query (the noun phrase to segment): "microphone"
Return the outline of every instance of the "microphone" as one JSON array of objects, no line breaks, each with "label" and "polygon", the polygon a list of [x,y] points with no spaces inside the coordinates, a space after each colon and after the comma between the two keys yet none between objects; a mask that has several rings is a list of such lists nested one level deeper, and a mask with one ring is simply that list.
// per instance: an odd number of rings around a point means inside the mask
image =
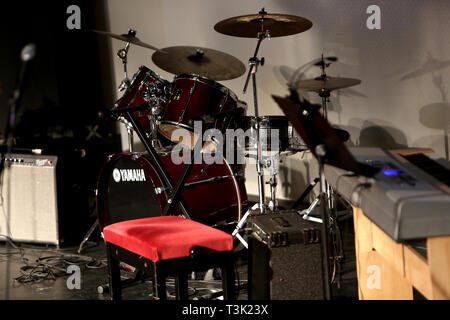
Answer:
[{"label": "microphone", "polygon": [[[35,56],[36,52],[36,45],[32,43],[25,45],[21,51],[20,56],[22,63],[21,69],[19,75],[17,86],[13,92],[10,104],[12,105],[15,110],[16,105],[21,97],[26,70],[27,63],[32,60]],[[15,116],[15,113],[13,113],[12,116]]]},{"label": "microphone", "polygon": [[30,43],[23,47],[23,48],[21,51],[21,59],[23,62],[27,62],[31,60],[35,57],[36,51],[36,45],[32,43]]}]

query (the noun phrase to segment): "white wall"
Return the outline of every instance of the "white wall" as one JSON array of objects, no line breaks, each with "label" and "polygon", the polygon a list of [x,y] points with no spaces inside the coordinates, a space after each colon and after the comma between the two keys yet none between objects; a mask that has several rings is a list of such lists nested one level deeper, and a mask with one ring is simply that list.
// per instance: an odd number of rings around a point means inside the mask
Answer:
[{"label": "white wall", "polygon": [[[362,79],[361,85],[334,93],[331,99],[329,119],[332,124],[345,128],[351,133],[350,145],[390,147],[404,146],[431,147],[439,154],[445,156],[444,128],[450,124],[450,110],[446,94],[449,89],[450,67],[445,67],[408,80],[400,80],[403,76],[422,67],[430,57],[437,60],[434,65],[439,66],[450,60],[450,2],[442,0],[320,0],[261,0],[183,0],[107,0],[107,7],[111,33],[125,33],[131,27],[138,31],[137,36],[143,41],[161,48],[180,45],[201,46],[223,51],[233,55],[246,64],[255,49],[256,40],[226,36],[216,32],[213,27],[217,22],[230,17],[256,13],[263,7],[270,13],[283,13],[305,17],[313,22],[313,27],[305,33],[263,41],[259,55],[265,57],[266,63],[257,73],[260,115],[282,115],[281,111],[271,98],[271,94],[286,95],[286,78],[296,69],[321,55],[335,55],[340,59],[327,70],[328,75]],[[296,198],[314,173],[304,172],[310,165],[308,160],[299,154],[289,158],[283,165],[278,196],[282,198]],[[150,59],[153,51],[135,46],[129,52],[129,70],[132,75],[140,65],[145,65],[169,81],[174,77],[155,66]],[[248,103],[249,115],[253,114],[253,102],[251,89],[242,95],[245,75],[237,79],[221,82]],[[366,26],[367,6],[377,4],[381,9],[381,30],[369,30]],[[250,195],[258,193],[254,166],[247,166],[247,190]],[[120,60],[116,58],[113,73],[118,85],[122,77],[122,66]],[[119,41],[112,40],[112,56],[124,44]],[[320,75],[320,69],[310,69],[306,74],[306,79]],[[308,98],[318,101],[311,93]]]}]

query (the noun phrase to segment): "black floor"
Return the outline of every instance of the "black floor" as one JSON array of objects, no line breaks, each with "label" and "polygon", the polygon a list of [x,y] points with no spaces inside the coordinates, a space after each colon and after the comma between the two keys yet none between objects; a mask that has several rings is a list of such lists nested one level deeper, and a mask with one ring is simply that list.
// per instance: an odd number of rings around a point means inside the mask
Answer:
[{"label": "black floor", "polygon": [[[106,285],[108,280],[104,245],[101,239],[92,239],[79,255],[77,246],[57,250],[54,246],[43,246],[5,242],[0,243],[0,300],[103,300],[111,298],[105,286],[103,293],[99,293],[98,287]],[[350,216],[342,220],[341,227],[344,241],[345,257],[342,266],[342,272],[335,275],[335,283],[333,287],[334,299],[357,299],[356,266],[354,252],[353,222]],[[193,279],[189,281],[190,300],[210,298],[221,288],[220,274],[193,274]],[[238,255],[236,267],[239,292],[238,300],[247,300],[248,292],[246,287],[247,281],[247,254],[244,248]],[[148,280],[123,289],[123,300],[144,300],[151,299],[151,280]],[[79,265],[81,278],[80,289],[74,288],[70,290],[67,283],[71,274],[66,273],[68,266],[73,264]],[[174,288],[172,279],[168,279],[168,289],[169,299],[173,299]],[[133,276],[132,272],[122,271],[123,278],[129,278]],[[339,289],[336,282],[340,283]]]}]

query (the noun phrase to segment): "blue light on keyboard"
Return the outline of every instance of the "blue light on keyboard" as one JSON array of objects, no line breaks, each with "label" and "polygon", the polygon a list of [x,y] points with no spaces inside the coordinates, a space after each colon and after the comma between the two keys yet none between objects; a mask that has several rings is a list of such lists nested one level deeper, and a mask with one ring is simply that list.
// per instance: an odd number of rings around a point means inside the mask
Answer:
[{"label": "blue light on keyboard", "polygon": [[382,171],[384,175],[389,176],[396,176],[401,174],[402,172],[401,170],[391,169],[383,169]]}]

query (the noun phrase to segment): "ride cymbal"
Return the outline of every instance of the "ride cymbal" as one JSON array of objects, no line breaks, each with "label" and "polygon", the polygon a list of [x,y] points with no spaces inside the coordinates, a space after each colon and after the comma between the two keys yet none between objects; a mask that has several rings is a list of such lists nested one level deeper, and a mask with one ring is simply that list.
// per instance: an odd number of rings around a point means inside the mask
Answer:
[{"label": "ride cymbal", "polygon": [[155,64],[162,69],[173,74],[177,75],[186,73],[190,74],[194,74],[214,80],[228,80],[236,78],[242,75],[245,71],[245,65],[238,59],[226,53],[208,48],[188,46],[176,46],[164,48],[152,54],[152,59]]},{"label": "ride cymbal", "polygon": [[213,28],[218,32],[227,35],[239,37],[254,38],[258,37],[258,34],[263,34],[267,36],[274,37],[288,36],[306,31],[312,27],[312,22],[305,18],[292,15],[282,14],[269,14],[263,10],[256,14],[246,15],[229,18],[218,22]]},{"label": "ride cymbal", "polygon": [[329,76],[323,77],[322,76],[314,79],[299,80],[289,85],[292,88],[297,89],[303,91],[321,93],[328,93],[335,90],[351,87],[360,84],[362,80],[356,79],[347,78],[327,77]]},{"label": "ride cymbal", "polygon": [[91,30],[94,32],[98,34],[106,36],[126,42],[142,47],[158,51],[161,50],[149,44],[143,42],[138,38],[134,35],[137,33],[133,30],[131,30],[126,34],[119,35],[108,32],[97,30]]}]

